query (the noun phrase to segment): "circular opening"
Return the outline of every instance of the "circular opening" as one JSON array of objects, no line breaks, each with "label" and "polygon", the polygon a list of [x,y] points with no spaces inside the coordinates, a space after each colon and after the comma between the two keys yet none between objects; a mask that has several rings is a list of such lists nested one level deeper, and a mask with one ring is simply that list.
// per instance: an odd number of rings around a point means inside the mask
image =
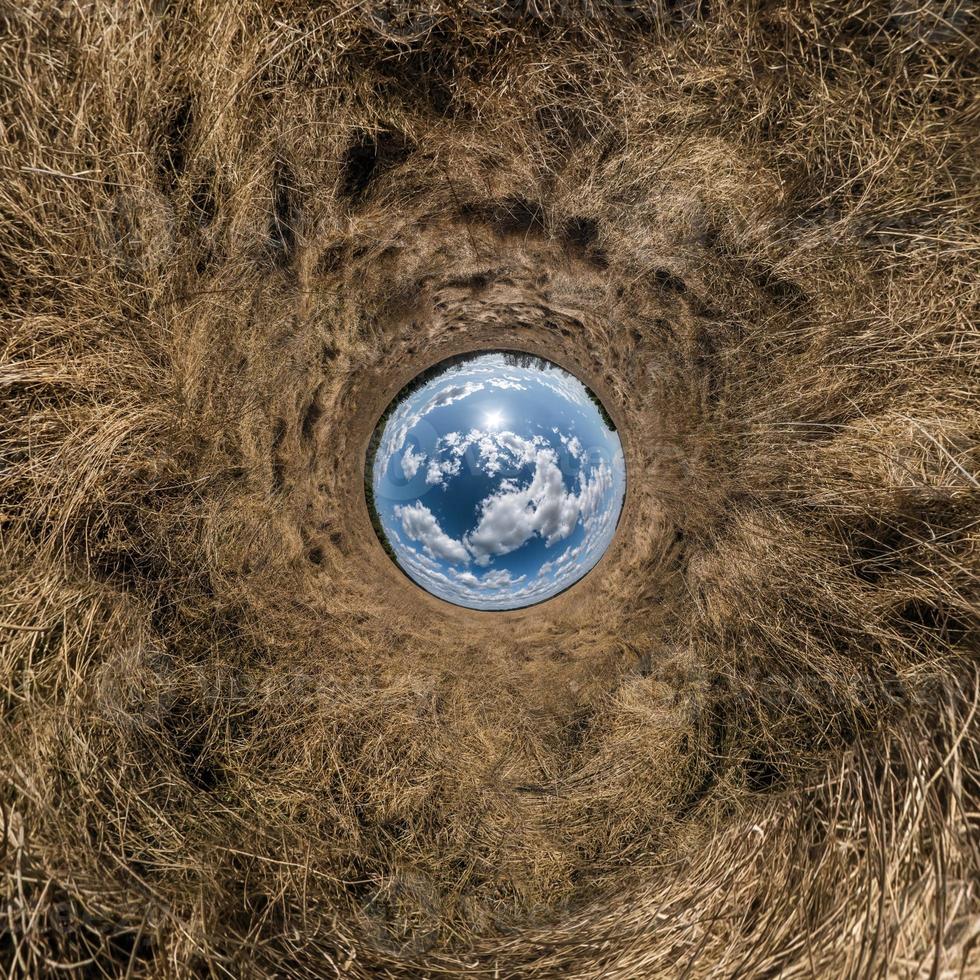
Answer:
[{"label": "circular opening", "polygon": [[626,474],[621,442],[612,419],[594,392],[566,370],[540,356],[514,351],[468,353],[447,359],[418,375],[396,395],[377,424],[367,452],[365,489],[373,526],[386,553],[405,574],[427,592],[457,605],[480,610],[518,609],[550,599],[576,583],[596,565],[613,539],[625,496]]}]

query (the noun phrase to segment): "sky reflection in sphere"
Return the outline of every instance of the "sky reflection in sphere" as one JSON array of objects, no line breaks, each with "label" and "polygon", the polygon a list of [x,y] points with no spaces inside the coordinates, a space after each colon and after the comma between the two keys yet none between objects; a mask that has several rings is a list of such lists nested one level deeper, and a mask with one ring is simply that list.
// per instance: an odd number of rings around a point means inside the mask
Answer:
[{"label": "sky reflection in sphere", "polygon": [[556,365],[530,355],[493,352],[456,360],[423,376],[423,382],[398,397],[380,423],[368,459],[376,529],[401,568],[422,588],[451,603],[483,610],[513,609],[541,602],[570,587],[597,563],[614,536],[625,493],[625,465],[620,441],[607,416],[580,381]]}]

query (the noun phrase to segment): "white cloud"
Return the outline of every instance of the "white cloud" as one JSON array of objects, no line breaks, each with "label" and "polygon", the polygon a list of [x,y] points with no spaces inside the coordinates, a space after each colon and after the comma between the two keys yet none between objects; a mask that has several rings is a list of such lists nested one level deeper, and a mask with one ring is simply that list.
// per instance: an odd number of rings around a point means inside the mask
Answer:
[{"label": "white cloud", "polygon": [[533,461],[535,457],[535,449],[545,445],[545,441],[539,436],[526,439],[510,431],[503,431],[497,434],[496,441],[501,448],[506,450],[521,464],[527,464]]},{"label": "white cloud", "polygon": [[461,591],[468,597],[480,594],[478,590],[499,590],[518,585],[526,580],[526,575],[514,577],[511,572],[505,569],[495,569],[486,573],[481,577],[469,571],[459,571],[455,569],[450,569],[450,573],[456,582],[465,588]]},{"label": "white cloud", "polygon": [[[518,469],[533,462],[536,449],[548,446],[548,441],[541,436],[522,437],[509,430],[497,432],[473,428],[464,436],[457,432],[450,433],[442,437],[438,444],[440,454],[446,450],[457,459],[461,459],[473,446],[476,451],[476,462],[488,476],[496,476],[503,467]],[[452,474],[459,473],[457,468]],[[440,468],[446,464],[440,463]]]},{"label": "white cloud", "polygon": [[549,389],[576,406],[584,407],[589,404],[589,399],[584,385],[575,377],[563,371],[552,370],[544,373],[536,374],[535,379],[540,385]]},{"label": "white cloud", "polygon": [[509,586],[518,584],[525,580],[526,576],[524,575],[514,578],[509,571],[502,569],[497,569],[484,574],[480,581],[480,587],[486,589],[500,589]]},{"label": "white cloud", "polygon": [[556,434],[562,443],[573,457],[581,463],[584,462],[584,450],[580,440],[574,435],[570,437],[566,434],[560,431],[557,427],[553,427],[552,432]]},{"label": "white cloud", "polygon": [[410,446],[405,449],[401,459],[401,466],[406,479],[410,480],[414,478],[420,467],[425,461],[428,456],[424,453],[416,453],[412,446]]},{"label": "white cloud", "polygon": [[456,562],[469,562],[470,556],[463,544],[445,533],[440,526],[435,516],[423,503],[418,501],[409,505],[396,505],[394,509],[395,516],[401,521],[403,530],[408,537],[421,542],[428,553],[434,557]]},{"label": "white cloud", "polygon": [[484,389],[486,384],[481,381],[469,381],[461,385],[450,386],[441,390],[429,400],[421,411],[421,417],[436,408],[448,406]]},{"label": "white cloud", "polygon": [[455,403],[486,388],[486,381],[467,381],[462,384],[450,384],[440,388],[418,408],[419,399],[426,391],[425,387],[400,405],[386,425],[383,437],[377,453],[377,464],[381,473],[385,472],[390,461],[403,447],[410,432],[432,411]]},{"label": "white cloud", "polygon": [[541,534],[548,546],[572,534],[579,517],[580,509],[578,495],[567,493],[554,449],[538,449],[535,456],[535,472],[529,484],[524,489],[505,489],[485,499],[480,506],[480,517],[476,528],[466,536],[466,543],[478,564],[487,564],[492,556],[506,554],[520,547],[535,533]]},{"label": "white cloud", "polygon": [[607,493],[613,488],[613,478],[611,470],[604,460],[592,470],[591,478],[582,480],[579,496],[579,502],[583,520],[587,523],[598,511]]},{"label": "white cloud", "polygon": [[440,461],[436,459],[432,459],[429,463],[426,473],[426,483],[430,485],[445,485],[447,477],[458,475],[461,468],[461,464],[459,460],[446,460]]}]

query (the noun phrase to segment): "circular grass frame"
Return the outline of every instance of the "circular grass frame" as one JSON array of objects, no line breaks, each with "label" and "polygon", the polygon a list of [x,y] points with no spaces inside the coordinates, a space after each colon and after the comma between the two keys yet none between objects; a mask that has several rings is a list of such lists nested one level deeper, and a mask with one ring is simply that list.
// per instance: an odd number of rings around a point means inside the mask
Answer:
[{"label": "circular grass frame", "polygon": [[[907,962],[957,974],[976,951],[978,758],[975,363],[969,284],[974,241],[968,37],[883,1],[854,12],[829,4],[781,13],[723,3],[644,16],[634,5],[604,5],[572,26],[555,5],[530,18],[459,5],[406,27],[369,4],[347,10],[174,4],[12,11],[1,45],[10,63],[9,138],[0,149],[13,219],[0,229],[4,287],[2,550],[2,866],[10,952],[31,977],[83,959],[107,975],[471,976],[613,978],[744,973],[880,976]],[[502,339],[570,358],[623,421],[632,487],[604,590],[594,579],[527,616],[466,617],[409,589],[374,540],[363,497],[363,455],[385,389],[431,358]]]}]

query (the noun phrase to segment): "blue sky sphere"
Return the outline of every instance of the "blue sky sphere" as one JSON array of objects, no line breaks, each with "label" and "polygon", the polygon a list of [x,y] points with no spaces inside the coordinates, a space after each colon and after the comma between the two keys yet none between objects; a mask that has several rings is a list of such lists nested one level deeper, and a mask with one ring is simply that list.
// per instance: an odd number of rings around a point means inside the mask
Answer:
[{"label": "blue sky sphere", "polygon": [[425,590],[452,603],[480,610],[514,609],[543,601],[571,586],[597,563],[612,540],[625,497],[626,475],[621,442],[606,411],[577,378],[550,362],[527,354],[495,352],[454,359],[426,372],[399,394],[379,423],[368,454],[369,503],[380,540],[406,574]]}]

